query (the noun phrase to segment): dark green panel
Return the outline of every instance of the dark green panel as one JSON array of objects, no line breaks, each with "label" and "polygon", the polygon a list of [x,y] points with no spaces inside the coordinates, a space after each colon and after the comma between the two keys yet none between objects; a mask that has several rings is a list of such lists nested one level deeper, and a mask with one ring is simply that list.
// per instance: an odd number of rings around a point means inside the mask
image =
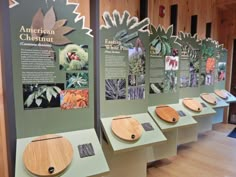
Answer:
[{"label": "dark green panel", "polygon": [[[12,59],[16,119],[17,137],[19,138],[49,133],[53,133],[83,129],[94,127],[94,83],[93,74],[94,69],[93,62],[93,37],[87,34],[90,30],[83,27],[84,19],[80,18],[76,23],[75,20],[76,15],[73,12],[77,5],[67,5],[66,0],[49,1],[27,0],[21,0],[18,5],[10,9],[12,46],[13,55]],[[30,37],[34,36],[51,39],[52,41],[40,43],[52,46],[50,47],[39,47],[38,43],[30,39],[26,40],[26,35]],[[38,29],[42,32],[36,31],[30,32],[26,30],[31,29]],[[51,37],[48,35],[49,31],[56,34]],[[52,54],[45,53],[55,51],[55,58]],[[24,45],[30,43],[30,48]],[[58,86],[63,92],[53,86]],[[64,61],[67,61],[68,67]],[[67,40],[72,41],[67,43]],[[35,44],[38,46],[31,46]],[[49,59],[51,55],[51,62]],[[33,94],[33,96],[27,99]]]}]

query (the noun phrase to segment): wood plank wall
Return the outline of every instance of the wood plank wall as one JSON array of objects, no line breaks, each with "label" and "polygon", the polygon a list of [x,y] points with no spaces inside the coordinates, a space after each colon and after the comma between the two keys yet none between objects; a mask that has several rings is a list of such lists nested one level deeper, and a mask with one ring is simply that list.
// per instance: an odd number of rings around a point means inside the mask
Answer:
[{"label": "wood plank wall", "polygon": [[231,73],[232,67],[233,49],[233,42],[235,38],[236,40],[236,5],[233,5],[230,9],[224,10],[226,9],[219,9],[219,13],[222,14],[219,16],[219,20],[218,29],[219,29],[218,36],[219,42],[224,44],[225,48],[229,49],[228,50],[227,67],[226,79],[227,77],[226,83],[226,87],[229,91],[230,90],[231,82]]},{"label": "wood plank wall", "polygon": [[0,177],[8,177],[8,167],[7,150],[6,137],[5,120],[4,103],[3,91],[2,78],[2,70],[1,65],[2,61],[1,52],[1,48],[0,50],[0,84]]},{"label": "wood plank wall", "polygon": [[140,15],[140,0],[100,0],[100,24],[104,24],[104,22],[102,18],[103,13],[106,11],[107,11],[111,13],[115,10],[117,10],[121,13],[126,10],[132,15],[130,16],[135,16],[139,17]]},{"label": "wood plank wall", "polygon": [[85,21],[85,27],[90,27],[90,0],[68,0],[69,2],[78,3],[79,3],[79,6],[76,11],[80,13],[80,16],[85,16],[86,20]]},{"label": "wood plank wall", "polygon": [[[229,0],[228,3],[232,2],[229,4],[222,6],[221,7],[222,3],[218,4],[218,15],[218,22],[217,26],[218,32],[217,37],[218,35],[218,41],[223,44],[224,44],[224,46],[228,51],[226,74],[226,89],[229,90],[230,90],[231,86],[231,80],[232,68],[236,66],[233,66],[233,48],[236,47],[233,43],[236,38],[236,1],[231,1]],[[224,113],[224,122],[228,122],[229,113],[229,109],[226,109]]]},{"label": "wood plank wall", "polygon": [[[166,29],[170,24],[170,6],[175,4],[178,5],[177,29],[177,32],[182,31],[186,32],[190,32],[191,28],[191,16],[194,15],[198,15],[197,31],[199,39],[200,38],[205,38],[206,28],[206,23],[210,22],[214,23],[213,22],[212,20],[214,15],[212,6],[214,5],[215,1],[216,0],[163,0],[149,0],[148,2],[149,4],[148,15],[150,19],[151,23],[152,23],[156,26],[160,24],[164,26]],[[159,13],[159,6],[162,5],[165,7],[165,16],[160,18]]]}]

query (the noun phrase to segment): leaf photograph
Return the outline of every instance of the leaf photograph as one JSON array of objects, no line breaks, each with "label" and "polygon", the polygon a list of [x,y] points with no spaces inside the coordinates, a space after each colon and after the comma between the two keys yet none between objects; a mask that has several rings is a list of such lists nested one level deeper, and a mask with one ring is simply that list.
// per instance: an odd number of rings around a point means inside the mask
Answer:
[{"label": "leaf photograph", "polygon": [[24,84],[23,87],[23,95],[24,105],[24,109],[32,109],[45,108],[60,107],[60,93],[64,88],[64,84],[62,83],[58,83],[56,84]]},{"label": "leaf photograph", "polygon": [[109,79],[105,80],[105,96],[106,100],[111,100],[126,99],[126,80],[124,79]]},{"label": "leaf photograph", "polygon": [[145,88],[141,86],[142,87],[129,87],[128,90],[128,100],[132,100],[143,99],[145,98]]},{"label": "leaf photograph", "polygon": [[145,55],[142,49],[140,48],[131,48],[133,49],[129,49],[129,74],[139,75],[144,74],[145,74]]},{"label": "leaf photograph", "polygon": [[60,96],[61,108],[63,110],[68,110],[73,109],[84,108],[88,107],[89,101],[89,91],[88,89],[84,89],[82,90],[64,90],[62,91]]},{"label": "leaf photograph", "polygon": [[60,70],[69,71],[88,70],[88,47],[87,45],[83,45],[69,44],[63,49],[59,51],[59,58]]},{"label": "leaf photograph", "polygon": [[82,72],[78,73],[66,73],[66,87],[67,89],[72,88],[81,88],[88,87],[88,72]]}]

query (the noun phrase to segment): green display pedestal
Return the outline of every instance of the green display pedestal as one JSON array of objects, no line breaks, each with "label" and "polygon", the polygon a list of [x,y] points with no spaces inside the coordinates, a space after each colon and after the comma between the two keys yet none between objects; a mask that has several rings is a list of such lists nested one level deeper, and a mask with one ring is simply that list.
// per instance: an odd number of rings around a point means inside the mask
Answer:
[{"label": "green display pedestal", "polygon": [[201,112],[196,112],[192,111],[184,106],[182,102],[182,99],[179,100],[179,102],[181,105],[184,111],[186,112],[194,118],[197,122],[197,132],[200,133],[207,131],[212,130],[212,122],[213,118],[216,113],[216,111],[209,106],[208,106],[206,102],[204,101],[199,97],[195,97],[192,99],[194,99],[205,105],[202,110]]},{"label": "green display pedestal", "polygon": [[[69,140],[72,145],[74,152],[74,154],[72,162],[69,166],[67,170],[60,176],[65,177],[75,177],[73,176],[80,177],[101,177],[105,175],[109,170],[106,160],[94,129],[86,129],[88,130],[84,130],[62,133],[57,134],[63,136]],[[28,177],[32,176],[25,168],[23,162],[23,154],[24,150],[28,143],[30,143],[36,137],[29,137],[31,138],[26,138],[18,139],[17,141],[16,162],[15,173],[15,177]],[[80,157],[78,149],[78,145],[84,144],[88,144],[86,143],[91,143],[93,147],[95,154],[96,155],[92,156],[81,158]]]},{"label": "green display pedestal", "polygon": [[[227,94],[228,98],[224,100],[226,103],[231,103],[236,102],[236,97],[226,90],[224,90]],[[217,97],[218,97],[218,96],[217,95]]]},{"label": "green display pedestal", "polygon": [[166,141],[166,138],[158,127],[147,113],[142,113],[140,114],[128,115],[135,118],[141,123],[150,123],[154,130],[148,131],[143,130],[142,136],[137,141],[133,142],[124,141],[119,138],[113,133],[111,128],[111,124],[113,117],[103,118],[101,120],[103,128],[103,131],[106,137],[107,141],[102,140],[102,146],[107,160],[110,168],[110,173],[103,177],[121,177],[125,176],[130,177],[146,177],[146,168],[147,160],[146,149],[151,146],[156,144],[160,144]]},{"label": "green display pedestal", "polygon": [[224,101],[224,100],[217,96],[213,93],[211,93],[209,94],[215,97],[216,97],[217,101],[217,104],[215,105],[210,104],[206,102],[203,102],[208,106],[212,108],[216,111],[216,113],[213,117],[212,122],[213,124],[218,123],[224,122],[223,121],[224,108],[228,107],[230,105]]},{"label": "green display pedestal", "polygon": [[[161,159],[176,155],[177,151],[177,146],[181,144],[192,142],[197,140],[197,123],[188,113],[184,112],[186,115],[182,117],[180,117],[179,121],[175,123],[169,123],[165,121],[164,121],[157,116],[155,112],[156,106],[148,107],[148,111],[150,115],[151,115],[153,119],[163,132],[164,134],[167,138],[167,142],[163,143],[164,144],[154,146],[151,148],[149,148],[148,157],[149,162],[152,161]],[[182,109],[181,105],[177,104],[171,104],[169,105],[177,111],[181,111]]]}]

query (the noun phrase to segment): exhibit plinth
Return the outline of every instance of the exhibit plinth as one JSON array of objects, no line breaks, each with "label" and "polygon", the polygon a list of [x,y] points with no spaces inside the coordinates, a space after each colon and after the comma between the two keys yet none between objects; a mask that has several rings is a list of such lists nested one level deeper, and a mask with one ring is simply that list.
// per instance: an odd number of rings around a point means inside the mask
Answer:
[{"label": "exhibit plinth", "polygon": [[225,101],[227,100],[224,100],[215,94],[213,93],[208,93],[212,96],[216,98],[216,104],[210,104],[206,102],[205,102],[209,107],[213,108],[216,112],[216,113],[213,117],[212,122],[213,124],[218,123],[219,123],[223,122],[224,112],[224,108],[228,107],[230,105]]},{"label": "exhibit plinth", "polygon": [[148,130],[143,129],[142,135],[138,140],[134,141],[127,141],[123,140],[118,137],[112,132],[111,125],[113,117],[107,117],[101,119],[102,124],[103,132],[107,141],[103,140],[102,145],[104,152],[110,168],[110,173],[104,176],[107,177],[119,177],[123,176],[136,177],[146,177],[146,170],[147,160],[146,149],[151,146],[155,144],[160,144],[166,141],[166,138],[158,127],[149,115],[148,113],[143,113],[139,114],[127,115],[134,118],[141,123],[144,128],[146,123],[150,129]]},{"label": "exhibit plinth", "polygon": [[182,114],[179,113],[180,117],[178,121],[174,123],[170,123],[163,120],[158,117],[155,112],[156,106],[149,107],[148,110],[149,114],[151,115],[153,119],[163,132],[164,134],[167,138],[167,142],[164,143],[160,145],[156,145],[149,149],[148,153],[149,161],[153,161],[173,156],[177,154],[177,146],[185,143],[192,142],[197,140],[197,123],[187,112],[183,111],[181,105],[177,104],[171,104],[167,106],[169,106],[176,110],[178,112],[182,111]]},{"label": "exhibit plinth", "polygon": [[192,98],[200,102],[201,103],[203,108],[201,112],[196,112],[189,109],[185,107],[182,103],[182,99],[179,100],[179,105],[180,103],[184,111],[188,113],[191,116],[197,121],[197,132],[200,133],[207,131],[212,130],[212,121],[214,116],[216,112],[214,109],[209,106],[208,105],[208,104],[199,97]]},{"label": "exhibit plinth", "polygon": [[[100,144],[97,137],[96,133],[94,129],[88,129],[86,130],[74,131],[70,132],[60,133],[56,134],[67,138],[72,145],[74,153],[73,154],[73,158],[71,163],[63,174],[58,175],[64,177],[70,177],[74,176],[81,177],[85,177],[89,176],[94,177],[100,177],[104,176],[108,171],[109,173],[109,168],[104,155]],[[27,138],[17,139],[16,162],[15,173],[15,177],[28,177],[32,176],[25,168],[23,162],[23,153],[26,147],[32,140],[36,138],[37,137],[31,137]],[[80,145],[89,144],[90,142],[93,148],[94,154],[95,155],[84,157],[82,158],[79,152],[78,146]]]}]

